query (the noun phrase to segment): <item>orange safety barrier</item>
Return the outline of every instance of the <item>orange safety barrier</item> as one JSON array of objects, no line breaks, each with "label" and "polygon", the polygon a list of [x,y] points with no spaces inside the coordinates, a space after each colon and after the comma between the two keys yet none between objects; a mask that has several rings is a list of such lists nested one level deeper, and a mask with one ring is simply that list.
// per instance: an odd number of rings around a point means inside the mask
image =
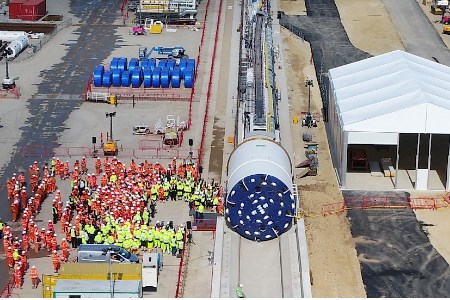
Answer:
[{"label": "orange safety barrier", "polygon": [[413,198],[411,199],[410,200],[410,205],[412,209],[429,209],[436,210],[437,206],[437,199],[433,198]]},{"label": "orange safety barrier", "polygon": [[409,201],[409,197],[402,197],[380,196],[369,196],[367,197],[353,197],[345,198],[345,203],[346,209],[357,209],[378,208],[410,208]]},{"label": "orange safety barrier", "polygon": [[394,209],[401,208],[424,209],[428,209],[435,210],[449,207],[450,203],[450,198],[446,195],[443,199],[439,198],[420,198],[398,197],[381,196],[359,197],[355,197],[345,198],[345,202],[340,202],[323,205],[322,210],[322,214],[325,216],[334,213],[339,213],[347,210],[354,209]]},{"label": "orange safety barrier", "polygon": [[345,211],[345,203],[343,202],[336,202],[338,203],[327,204],[323,205],[322,210],[322,215],[325,216],[329,215],[330,214],[339,213]]}]

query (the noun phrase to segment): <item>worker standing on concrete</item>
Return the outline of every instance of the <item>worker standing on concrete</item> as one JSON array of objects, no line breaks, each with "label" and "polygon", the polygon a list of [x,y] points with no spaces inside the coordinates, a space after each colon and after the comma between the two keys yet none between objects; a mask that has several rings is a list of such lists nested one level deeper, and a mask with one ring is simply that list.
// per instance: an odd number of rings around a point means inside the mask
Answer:
[{"label": "worker standing on concrete", "polygon": [[35,266],[32,266],[31,270],[29,275],[32,283],[32,288],[35,289],[37,288],[38,284],[38,279],[39,277],[38,272]]},{"label": "worker standing on concrete", "polygon": [[20,257],[20,261],[22,264],[22,270],[21,268],[22,273],[26,273],[25,272],[28,268],[28,263],[26,253],[25,251],[22,251],[22,255]]},{"label": "worker standing on concrete", "polygon": [[174,236],[171,240],[170,244],[171,248],[172,256],[176,256],[177,248],[177,241]]},{"label": "worker standing on concrete", "polygon": [[68,246],[67,242],[65,238],[63,238],[61,243],[62,255],[62,260],[63,262],[67,262],[68,260],[69,255],[68,252]]},{"label": "worker standing on concrete", "polygon": [[178,250],[178,254],[181,258],[182,251],[183,253],[184,245],[184,241],[182,240],[178,240],[177,243]]},{"label": "worker standing on concrete", "polygon": [[15,288],[21,288],[22,284],[22,272],[20,267],[16,267],[14,271]]},{"label": "worker standing on concrete", "polygon": [[238,287],[236,289],[236,296],[239,298],[246,298],[245,294],[244,293],[242,287],[243,289],[243,285],[241,282]]},{"label": "worker standing on concrete", "polygon": [[11,245],[10,247],[9,245],[7,254],[8,262],[8,266],[11,268],[13,268],[14,264],[13,251]]},{"label": "worker standing on concrete", "polygon": [[56,250],[55,249],[52,253],[52,259],[53,269],[55,273],[57,273],[59,269],[59,257]]},{"label": "worker standing on concrete", "polygon": [[71,226],[70,228],[71,244],[72,248],[77,248],[77,241],[76,230],[74,226]]}]

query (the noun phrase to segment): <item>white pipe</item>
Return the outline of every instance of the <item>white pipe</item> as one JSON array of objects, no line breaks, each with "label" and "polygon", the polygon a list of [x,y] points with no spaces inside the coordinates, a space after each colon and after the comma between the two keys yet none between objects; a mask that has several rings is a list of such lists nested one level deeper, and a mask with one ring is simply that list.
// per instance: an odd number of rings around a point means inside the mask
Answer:
[{"label": "white pipe", "polygon": [[0,40],[4,42],[8,42],[8,43],[12,42],[16,40],[20,37],[23,36],[27,36],[27,33],[23,31],[0,31]]},{"label": "white pipe", "polygon": [[25,36],[21,36],[19,37],[8,45],[6,49],[8,49],[12,51],[13,52],[9,55],[7,55],[8,58],[12,58],[15,57],[26,48],[28,47],[29,43],[29,41],[27,37]]}]

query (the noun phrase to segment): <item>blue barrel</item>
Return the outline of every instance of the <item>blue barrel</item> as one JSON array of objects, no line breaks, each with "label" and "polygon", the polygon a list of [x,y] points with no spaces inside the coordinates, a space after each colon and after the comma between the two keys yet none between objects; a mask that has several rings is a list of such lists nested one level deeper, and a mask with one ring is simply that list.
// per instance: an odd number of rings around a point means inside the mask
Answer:
[{"label": "blue barrel", "polygon": [[130,71],[138,67],[139,67],[139,59],[137,58],[132,58],[129,62],[128,70],[130,70]]},{"label": "blue barrel", "polygon": [[138,88],[141,86],[143,79],[143,75],[142,68],[138,67],[135,67],[131,72],[131,84],[133,88]]},{"label": "blue barrel", "polygon": [[183,79],[184,77],[184,71],[187,66],[187,61],[189,60],[185,59],[180,59],[179,65],[178,66],[180,70],[180,78]]},{"label": "blue barrel", "polygon": [[170,86],[170,69],[166,67],[161,70],[161,77],[160,75],[161,87],[164,88],[169,88]]},{"label": "blue barrel", "polygon": [[123,57],[120,57],[118,61],[117,68],[123,71],[127,70],[127,58]]},{"label": "blue barrel", "polygon": [[193,87],[193,83],[194,77],[193,79],[194,73],[194,72],[192,68],[187,67],[184,71],[184,87],[187,88],[191,88]]},{"label": "blue barrel", "polygon": [[144,58],[142,59],[141,60],[141,67],[147,67],[149,62],[149,59],[148,58]]},{"label": "blue barrel", "polygon": [[106,87],[110,87],[111,85],[112,79],[111,81],[112,77],[112,72],[110,71],[105,71],[103,75],[102,82],[102,86]]},{"label": "blue barrel", "polygon": [[161,87],[160,86],[160,82],[161,68],[157,67],[153,69],[152,74],[152,87],[157,88]]},{"label": "blue barrel", "polygon": [[150,67],[143,67],[143,82],[144,88],[151,88],[152,86],[152,69],[151,71]]},{"label": "blue barrel", "polygon": [[147,65],[151,68],[152,72],[153,70],[156,66],[156,60],[155,58],[151,58],[151,60],[150,58]]},{"label": "blue barrel", "polygon": [[115,87],[120,87],[121,85],[121,81],[122,71],[119,69],[115,69],[113,70],[112,71],[112,85]]},{"label": "blue barrel", "polygon": [[122,72],[122,76],[121,80],[122,82],[122,86],[127,87],[129,87],[131,83],[131,75],[130,71],[126,71],[128,70]]},{"label": "blue barrel", "polygon": [[104,66],[100,65],[95,68],[93,74],[93,78],[94,86],[97,87],[101,87],[102,85],[102,80],[104,72]]},{"label": "blue barrel", "polygon": [[173,70],[176,65],[176,60],[174,59],[167,59],[166,66],[168,68],[171,70]]},{"label": "blue barrel", "polygon": [[180,80],[181,82],[180,73],[181,73],[179,68],[177,67],[175,67],[171,72],[171,84],[172,88],[180,88]]},{"label": "blue barrel", "polygon": [[118,65],[119,58],[115,57],[113,57],[110,64],[110,70],[112,70],[117,69]]},{"label": "blue barrel", "polygon": [[187,62],[187,68],[192,68],[195,74],[195,68],[196,64],[195,63],[195,59],[188,59]]},{"label": "blue barrel", "polygon": [[162,68],[166,67],[167,61],[167,59],[160,59],[158,63],[158,67]]}]

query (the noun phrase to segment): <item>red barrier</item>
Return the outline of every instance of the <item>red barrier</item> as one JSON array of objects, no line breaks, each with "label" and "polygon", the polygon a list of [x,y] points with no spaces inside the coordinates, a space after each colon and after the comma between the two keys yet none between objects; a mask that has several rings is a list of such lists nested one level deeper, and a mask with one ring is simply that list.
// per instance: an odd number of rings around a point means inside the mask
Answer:
[{"label": "red barrier", "polygon": [[215,219],[194,219],[192,226],[193,230],[196,231],[216,231],[216,228],[217,218],[213,218]]},{"label": "red barrier", "polygon": [[[221,20],[221,16],[223,0],[220,0],[219,5],[218,16],[217,20],[213,52],[211,62],[211,67],[209,75],[208,90],[207,88],[206,103],[205,112],[204,116],[202,133],[199,151],[198,165],[202,165],[203,155],[204,155],[203,150],[206,134],[206,129],[209,113],[209,106],[211,95],[213,79],[214,78],[215,62],[217,51],[218,42],[219,36],[219,29]],[[206,19],[206,14],[205,17]]]},{"label": "red barrier", "polygon": [[[198,159],[198,150],[193,148],[191,152],[189,149],[181,149],[177,147],[172,147],[165,145],[161,147],[149,147],[148,145],[143,147],[139,146],[137,148],[125,147],[120,146],[117,157],[121,158],[152,159],[172,159],[175,157],[183,159]],[[86,146],[82,147],[64,147],[54,148],[43,146],[31,146],[27,147],[20,148],[19,154],[25,157],[32,157],[49,158],[54,156],[62,158],[64,157],[69,158],[76,157],[78,158],[83,157],[92,157],[93,155],[94,148]],[[101,148],[96,148],[98,156],[102,156],[102,152]]]},{"label": "red barrier", "polygon": [[183,296],[183,292],[182,281],[184,280],[183,276],[184,274],[183,270],[185,257],[185,253],[188,246],[186,240],[187,242],[187,236],[188,232],[186,228],[184,228],[184,248],[181,254],[177,279],[176,289],[175,298],[182,298]]},{"label": "red barrier", "polygon": [[151,149],[158,148],[162,147],[162,142],[160,138],[157,140],[144,139],[139,141],[139,149],[142,150],[146,150]]},{"label": "red barrier", "polygon": [[410,205],[412,209],[427,209],[436,210],[437,206],[437,199],[433,198],[412,198],[414,199],[410,199]]},{"label": "red barrier", "polygon": [[15,277],[11,276],[7,284],[0,295],[0,298],[10,298],[12,294],[12,292],[14,288],[14,278]]}]

